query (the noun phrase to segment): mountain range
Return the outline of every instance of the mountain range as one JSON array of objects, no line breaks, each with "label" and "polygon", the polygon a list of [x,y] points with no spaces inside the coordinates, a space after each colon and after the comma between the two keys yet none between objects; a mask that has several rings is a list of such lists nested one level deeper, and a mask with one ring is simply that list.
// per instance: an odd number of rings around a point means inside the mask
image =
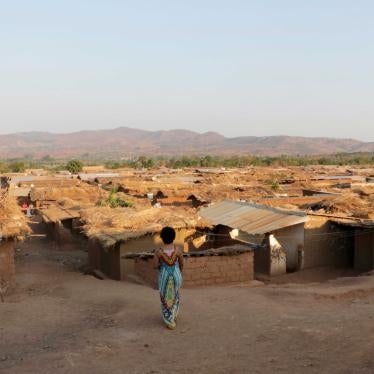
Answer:
[{"label": "mountain range", "polygon": [[346,139],[319,137],[271,136],[261,137],[249,136],[229,138],[215,132],[199,133],[187,130],[149,131],[126,127],[121,127],[115,129],[82,131],[65,134],[59,134],[44,132],[30,132],[0,135],[0,158],[10,158],[30,156],[37,158],[48,155],[52,157],[61,158],[89,156],[98,157],[127,157],[139,155],[153,156],[158,155],[172,156],[185,155],[242,155],[246,154],[257,155],[306,155],[329,154],[341,152],[374,152],[374,142],[365,142],[352,139]]}]

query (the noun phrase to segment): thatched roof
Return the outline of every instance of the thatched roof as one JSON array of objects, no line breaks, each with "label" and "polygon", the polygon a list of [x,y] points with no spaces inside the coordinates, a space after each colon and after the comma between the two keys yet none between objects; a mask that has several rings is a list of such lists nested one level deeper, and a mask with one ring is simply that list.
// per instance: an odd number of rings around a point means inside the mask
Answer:
[{"label": "thatched roof", "polygon": [[27,222],[27,219],[21,210],[14,197],[9,196],[8,190],[4,190],[0,192],[0,233],[2,238],[21,238],[26,234],[30,233],[30,229]]},{"label": "thatched roof", "polygon": [[104,246],[110,246],[119,241],[126,241],[130,239],[137,238],[145,235],[159,232],[165,226],[170,226],[176,229],[203,227],[210,227],[205,221],[199,218],[195,210],[190,208],[176,208],[164,207],[158,208],[154,207],[138,210],[131,208],[122,208],[96,207],[83,210],[81,216],[84,223],[84,231],[88,237],[99,239]]},{"label": "thatched roof", "polygon": [[374,199],[363,196],[361,194],[352,192],[348,192],[342,194],[334,199],[330,200],[325,200],[321,202],[319,207],[327,213],[338,213],[343,215],[356,217],[363,218],[371,218],[371,214],[374,209]]},{"label": "thatched roof", "polygon": [[41,210],[41,214],[44,222],[52,222],[54,223],[70,219],[79,218],[80,218],[80,213],[78,209],[68,209],[61,206],[55,205],[53,206],[49,206],[48,208]]},{"label": "thatched roof", "polygon": [[63,198],[68,198],[76,201],[95,202],[101,198],[105,193],[97,187],[94,187],[87,184],[82,184],[78,186],[68,187],[35,187],[31,189],[30,197],[32,201],[38,201],[48,200],[57,201]]},{"label": "thatched roof", "polygon": [[127,178],[119,182],[119,185],[123,187],[130,195],[137,196],[143,196],[150,192],[156,195],[159,190],[166,196],[170,198],[182,198],[186,199],[192,195],[198,196],[201,200],[208,201],[221,201],[227,199],[252,199],[257,197],[270,196],[274,194],[269,186],[262,186],[255,181],[251,180],[251,176],[247,176],[247,180],[241,176],[233,176],[229,177],[223,176],[210,176],[201,180],[198,185],[192,182],[186,182],[180,181],[176,178],[172,183],[163,179],[155,181],[148,181],[141,178]]}]

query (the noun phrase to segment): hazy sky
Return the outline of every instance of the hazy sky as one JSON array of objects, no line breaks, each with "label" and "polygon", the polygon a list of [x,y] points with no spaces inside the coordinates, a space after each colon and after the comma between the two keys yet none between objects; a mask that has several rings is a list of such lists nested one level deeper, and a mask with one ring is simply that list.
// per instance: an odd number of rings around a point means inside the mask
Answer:
[{"label": "hazy sky", "polygon": [[183,128],[199,131],[218,131],[228,136],[247,135],[293,135],[350,137],[374,141],[374,2],[355,0],[241,0],[162,0],[158,1],[94,0],[0,0],[0,133],[33,130],[44,130],[59,132],[127,126],[153,130],[160,129]]}]

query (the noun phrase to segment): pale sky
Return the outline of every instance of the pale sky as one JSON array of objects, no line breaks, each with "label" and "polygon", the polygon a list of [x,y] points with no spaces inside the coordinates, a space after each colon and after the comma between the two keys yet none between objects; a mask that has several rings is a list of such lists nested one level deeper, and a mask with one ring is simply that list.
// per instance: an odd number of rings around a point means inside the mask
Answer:
[{"label": "pale sky", "polygon": [[133,1],[119,0],[14,0],[10,1],[0,0],[0,133],[36,130],[58,132],[126,126],[152,130],[183,128],[198,131],[217,131],[228,136],[251,135],[291,135],[345,137],[374,141],[374,40],[374,1],[318,0],[188,0]]}]

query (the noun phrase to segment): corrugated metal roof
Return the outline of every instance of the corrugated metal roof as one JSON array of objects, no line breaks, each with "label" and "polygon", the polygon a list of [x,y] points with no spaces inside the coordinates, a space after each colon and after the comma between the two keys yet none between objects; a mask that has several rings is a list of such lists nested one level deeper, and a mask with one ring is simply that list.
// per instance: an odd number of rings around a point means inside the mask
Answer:
[{"label": "corrugated metal roof", "polygon": [[311,180],[331,180],[348,179],[352,179],[353,176],[349,174],[345,175],[322,175],[316,176],[311,178]]},{"label": "corrugated metal roof", "polygon": [[83,180],[88,180],[98,178],[113,178],[118,177],[121,175],[118,173],[104,172],[102,173],[80,173],[78,174],[80,179]]},{"label": "corrugated metal roof", "polygon": [[278,230],[287,227],[306,222],[308,219],[305,213],[300,212],[286,211],[252,203],[229,201],[225,201],[200,209],[200,216],[205,219],[210,223],[214,225],[223,225],[246,232],[253,235],[260,235]]},{"label": "corrugated metal roof", "polygon": [[16,184],[24,182],[31,182],[38,178],[34,177],[36,176],[14,176],[16,177],[11,177],[11,183]]}]

